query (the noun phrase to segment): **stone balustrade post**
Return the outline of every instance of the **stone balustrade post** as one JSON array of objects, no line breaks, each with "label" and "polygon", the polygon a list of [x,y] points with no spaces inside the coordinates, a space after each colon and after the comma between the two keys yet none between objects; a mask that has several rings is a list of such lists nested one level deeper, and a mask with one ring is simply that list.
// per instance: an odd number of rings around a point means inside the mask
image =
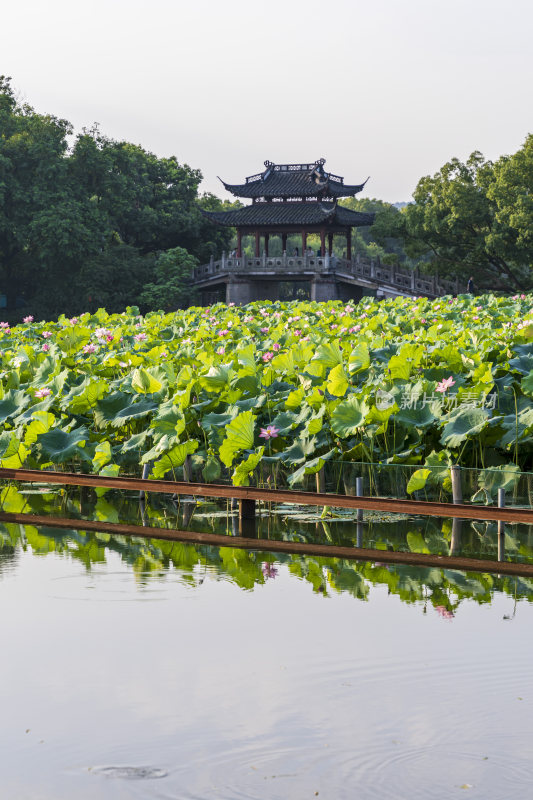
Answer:
[{"label": "stone balustrade post", "polygon": [[221,271],[224,271],[226,264],[226,255],[224,251],[223,250],[221,257]]}]

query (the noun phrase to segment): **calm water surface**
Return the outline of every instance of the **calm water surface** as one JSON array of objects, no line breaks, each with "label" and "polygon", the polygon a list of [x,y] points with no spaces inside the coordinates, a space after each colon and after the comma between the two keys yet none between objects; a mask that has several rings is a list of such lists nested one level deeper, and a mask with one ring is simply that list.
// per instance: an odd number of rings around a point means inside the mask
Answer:
[{"label": "calm water surface", "polygon": [[524,581],[433,570],[337,562],[168,543],[144,543],[106,537],[5,525],[0,553],[0,747],[2,762],[0,798],[18,800],[157,798],[232,800],[236,798],[414,799],[467,797],[494,800],[529,797],[533,787],[533,662],[531,593]]}]

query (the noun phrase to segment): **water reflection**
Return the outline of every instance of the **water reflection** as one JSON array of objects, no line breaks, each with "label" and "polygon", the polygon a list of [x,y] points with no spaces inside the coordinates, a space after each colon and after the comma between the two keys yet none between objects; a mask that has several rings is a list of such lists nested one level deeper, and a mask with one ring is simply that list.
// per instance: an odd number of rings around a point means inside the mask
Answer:
[{"label": "water reflection", "polygon": [[[530,578],[406,565],[279,553],[274,554],[240,549],[236,539],[234,548],[152,539],[141,539],[83,530],[65,530],[7,523],[0,526],[0,577],[16,563],[18,551],[30,548],[35,555],[57,554],[80,562],[88,572],[116,556],[130,567],[140,588],[167,575],[172,570],[183,584],[201,585],[207,573],[219,580],[226,580],[246,590],[276,579],[282,565],[290,575],[309,584],[314,592],[327,597],[337,594],[347,594],[360,600],[367,600],[372,587],[386,587],[388,593],[398,596],[403,603],[419,603],[424,615],[431,606],[444,619],[453,619],[464,600],[473,600],[479,604],[490,603],[493,592],[502,592],[514,598],[515,603],[521,600],[533,601],[533,582]],[[437,553],[446,546],[445,539],[433,529],[422,532],[408,529],[405,536],[410,547],[426,547],[429,542]],[[365,538],[385,551],[398,543],[403,533],[388,523],[380,525],[384,532],[377,540],[377,526],[365,533]],[[321,522],[321,529],[330,541],[336,538],[327,523]],[[363,535],[361,524],[354,533],[357,540]],[[95,513],[102,514],[102,503],[100,498]],[[298,529],[290,535],[304,537],[302,530]],[[183,513],[189,514],[189,503]],[[490,536],[486,529],[483,536]]]},{"label": "water reflection", "polygon": [[[531,582],[521,578],[392,564],[243,550],[232,536],[232,507],[195,503],[174,506],[148,496],[142,512],[148,525],[197,529],[227,534],[230,547],[118,536],[92,531],[8,523],[0,526],[0,635],[4,657],[0,659],[2,796],[60,800],[181,798],[211,800],[311,798],[440,800],[464,793],[490,800],[527,797],[533,776],[530,754]],[[342,517],[300,517],[297,508],[279,508],[257,520],[260,538],[364,544],[387,549],[449,551],[453,532],[451,524],[404,519],[396,524],[376,519],[358,525]],[[28,495],[11,491],[3,494],[3,510],[142,523],[138,499],[44,492]],[[463,525],[460,549],[496,554],[498,534],[488,526]],[[507,529],[509,551],[528,559],[528,530]]]}]

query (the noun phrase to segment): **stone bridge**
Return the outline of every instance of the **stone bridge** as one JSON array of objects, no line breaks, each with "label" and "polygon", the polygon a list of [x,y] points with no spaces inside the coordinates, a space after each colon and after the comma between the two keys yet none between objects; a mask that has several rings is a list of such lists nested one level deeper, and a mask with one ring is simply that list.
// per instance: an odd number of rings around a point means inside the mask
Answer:
[{"label": "stone bridge", "polygon": [[[456,295],[459,291],[458,281],[441,280],[438,275],[422,276],[416,271],[401,271],[396,267],[382,264],[378,261],[365,259],[357,255],[350,260],[329,255],[279,256],[240,257],[226,256],[223,252],[221,259],[194,268],[194,286],[200,294],[202,306],[219,301],[241,305],[260,299],[276,300],[290,298],[290,292],[296,297],[307,297],[316,301],[360,299],[364,295],[379,297],[405,296],[410,297],[423,296],[431,299],[448,294]],[[303,291],[295,295],[295,288]]]}]

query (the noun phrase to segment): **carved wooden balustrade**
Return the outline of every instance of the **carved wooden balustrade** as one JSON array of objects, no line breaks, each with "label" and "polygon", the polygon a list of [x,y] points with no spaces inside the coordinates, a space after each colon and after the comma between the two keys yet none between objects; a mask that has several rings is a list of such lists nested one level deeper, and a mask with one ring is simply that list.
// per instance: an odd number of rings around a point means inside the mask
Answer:
[{"label": "carved wooden balustrade", "polygon": [[286,273],[288,279],[297,274],[331,274],[342,280],[344,276],[348,281],[360,279],[363,283],[372,287],[394,290],[406,295],[436,297],[448,294],[457,294],[459,290],[458,281],[445,280],[436,275],[420,275],[418,270],[404,272],[394,266],[384,265],[378,260],[369,260],[356,255],[351,261],[334,256],[319,256],[308,254],[301,256],[289,255],[285,253],[281,256],[268,256],[264,254],[258,257],[244,257],[227,256],[223,253],[219,261],[212,258],[209,263],[195,267],[193,275],[195,283],[212,282],[213,278],[236,273],[255,275],[282,275]]}]

